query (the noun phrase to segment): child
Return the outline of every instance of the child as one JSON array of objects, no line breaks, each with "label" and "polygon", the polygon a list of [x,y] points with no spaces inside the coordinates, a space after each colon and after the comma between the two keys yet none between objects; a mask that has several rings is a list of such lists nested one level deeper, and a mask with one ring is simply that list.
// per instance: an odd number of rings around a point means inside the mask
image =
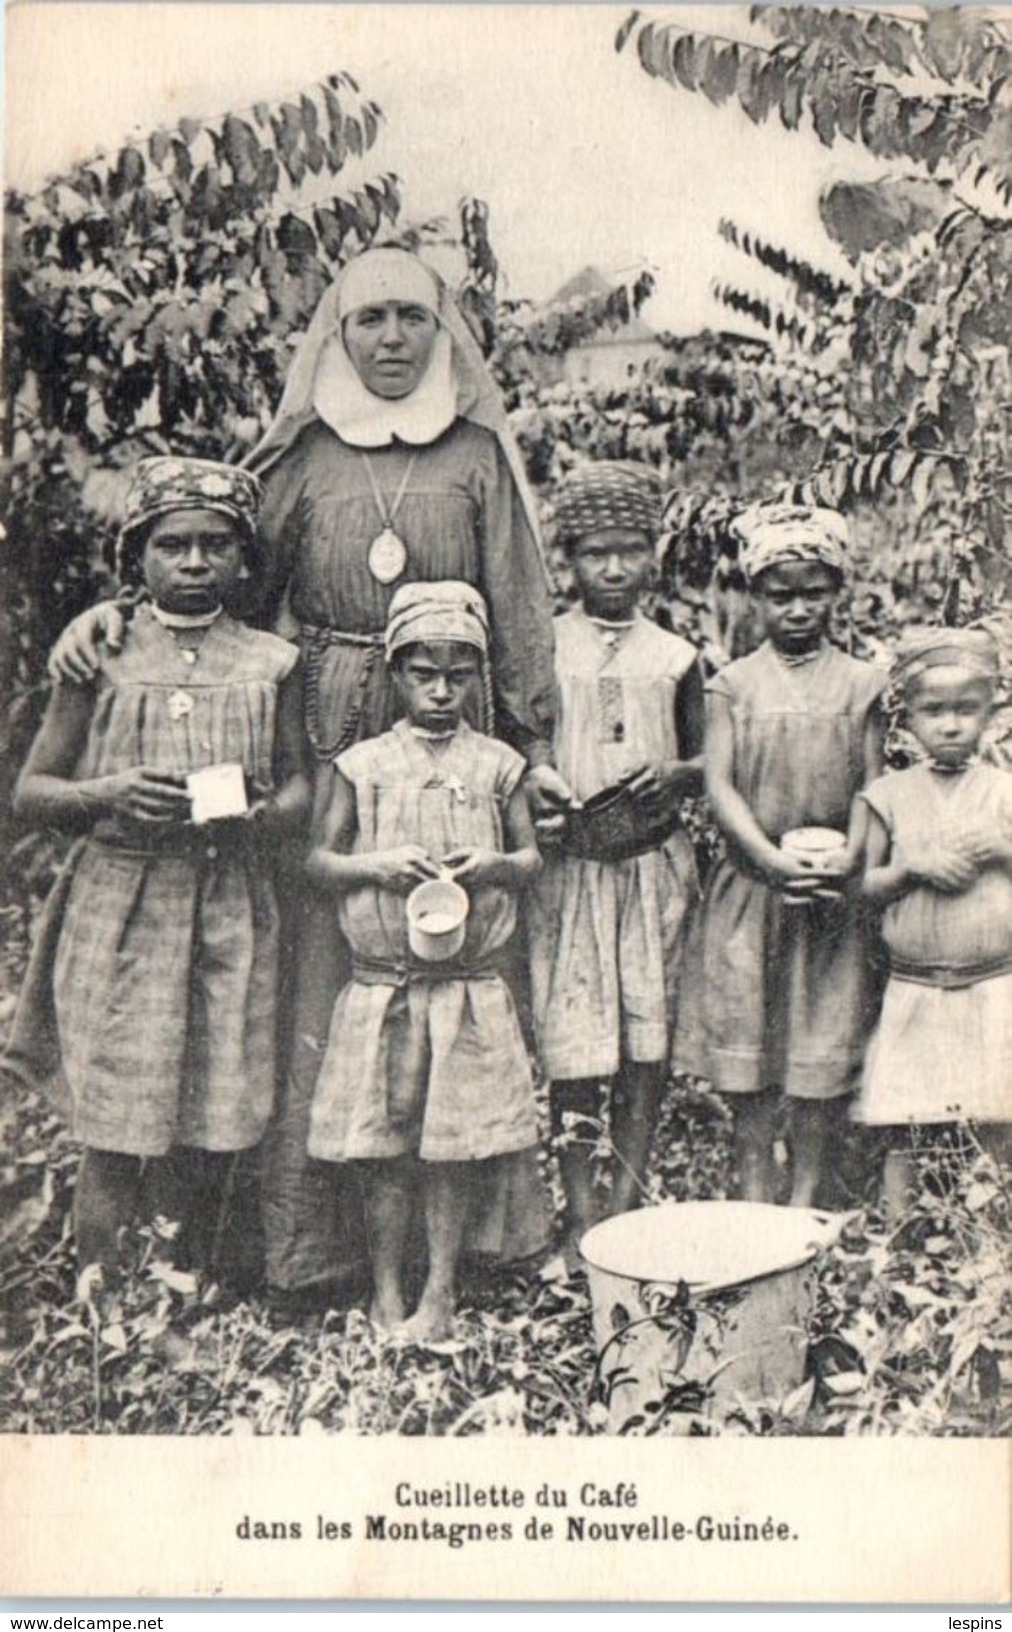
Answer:
[{"label": "child", "polygon": [[[378,1326],[419,1344],[443,1340],[452,1329],[458,1262],[466,1233],[472,1250],[482,1244],[470,1203],[489,1199],[502,1177],[506,1155],[526,1152],[533,1172],[537,1127],[529,1064],[504,971],[504,952],[515,927],[517,893],[540,866],[533,828],[521,787],[525,761],[506,745],[471,729],[463,717],[467,704],[481,698],[488,644],[487,612],[480,593],[463,582],[405,584],[392,597],[385,639],[386,658],[406,715],[391,730],[342,752],[318,799],[310,874],[319,885],[340,892],[339,918],[353,957],[352,979],[338,997],[312,1108],[309,1153],[320,1160],[361,1163],[373,1283],[371,1317]],[[471,895],[464,946],[449,962],[421,963],[408,950],[405,898],[416,885],[444,873],[459,881]],[[429,1268],[420,1304],[406,1324],[406,1284],[413,1199],[423,1192]],[[537,1206],[526,1221],[535,1231]]]},{"label": "child", "polygon": [[[213,1227],[234,1154],[257,1144],[267,1123],[274,1092],[275,971],[279,919],[270,870],[255,841],[291,832],[308,805],[308,785],[301,769],[300,689],[293,646],[234,622],[221,607],[256,561],[258,483],[237,468],[189,458],[156,457],[140,462],[129,493],[117,551],[120,579],[146,584],[151,600],[136,609],[119,653],[103,648],[99,673],[89,685],[58,684],[18,784],[16,807],[30,819],[88,833],[55,889],[34,954],[15,1034],[37,1051],[42,1038],[52,1039],[70,1099],[73,1134],[84,1146],[74,1199],[77,1251],[82,1264],[116,1265],[121,1231],[135,1215],[143,1163],[185,1146],[191,1191],[190,1224]],[[192,822],[187,774],[225,763],[241,768],[254,798],[246,816],[200,826]]]},{"label": "child", "polygon": [[[642,841],[620,860],[565,854],[565,845],[550,856],[533,895],[530,916],[534,1018],[546,1070],[552,1082],[550,1099],[555,1133],[563,1132],[566,1113],[594,1118],[599,1114],[601,1082],[610,1082],[611,1213],[630,1210],[640,1201],[665,1075],[685,917],[697,890],[692,845],[677,821],[678,800],[701,785],[702,684],[695,650],[688,642],[655,626],[637,607],[653,571],[661,507],[652,473],[633,465],[600,462],[574,475],[562,486],[556,508],[556,541],[568,556],[580,603],[556,621],[557,765],[571,792],[574,807],[625,777]],[[567,1204],[570,1257],[584,1231],[601,1215],[591,1140],[561,1140],[558,1155]],[[539,830],[563,826],[559,818],[548,818]]]},{"label": "child", "polygon": [[998,648],[987,632],[938,628],[907,635],[893,671],[903,690],[908,726],[927,755],[925,761],[880,778],[864,791],[855,808],[851,842],[865,849],[864,896],[885,909],[884,931],[891,967],[879,1027],[870,1047],[856,1120],[897,1129],[896,1148],[887,1156],[884,1183],[886,1207],[899,1212],[911,1197],[911,1163],[898,1128],[971,1119],[1006,1129],[1012,1118],[1012,777],[976,756],[993,704],[999,669]]},{"label": "child", "polygon": [[[695,1008],[689,1009],[676,1052],[679,1066],[710,1078],[732,1100],[735,1122],[734,1147],[742,1195],[751,1201],[775,1200],[774,1144],[781,1092],[791,1105],[792,1204],[812,1205],[819,1187],[836,1110],[851,1087],[868,1027],[869,976],[856,901],[840,887],[856,863],[843,841],[815,875],[811,863],[779,846],[785,832],[809,824],[847,832],[852,800],[880,770],[882,673],[829,645],[827,635],[833,604],[843,582],[846,532],[841,517],[828,510],[758,504],[738,518],[744,574],[762,619],[766,638],[758,650],[726,667],[707,684],[706,786],[727,849],[709,883],[702,916]],[[831,883],[842,890],[836,900],[822,898]]]}]

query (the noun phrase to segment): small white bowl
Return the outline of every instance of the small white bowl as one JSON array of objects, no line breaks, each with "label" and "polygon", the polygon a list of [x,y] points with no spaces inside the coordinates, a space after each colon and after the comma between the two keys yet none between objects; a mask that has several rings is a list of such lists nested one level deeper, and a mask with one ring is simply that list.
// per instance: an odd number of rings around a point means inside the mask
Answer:
[{"label": "small white bowl", "polygon": [[783,835],[780,841],[780,848],[812,862],[814,871],[818,869],[826,856],[844,847],[847,841],[846,833],[826,827],[809,826],[791,830]]},{"label": "small white bowl", "polygon": [[[845,846],[847,835],[841,831],[825,827],[812,826],[791,830],[783,835],[780,841],[780,848],[808,862],[814,876],[823,869],[826,857]],[[786,904],[792,906],[809,906],[816,900],[839,901],[843,892],[836,879],[827,879],[824,888],[792,895],[790,884],[785,888],[784,899]]]},{"label": "small white bowl", "polygon": [[455,956],[463,947],[470,904],[466,891],[453,880],[433,879],[416,886],[408,896],[406,905],[409,948],[416,957],[425,962],[440,962]]}]

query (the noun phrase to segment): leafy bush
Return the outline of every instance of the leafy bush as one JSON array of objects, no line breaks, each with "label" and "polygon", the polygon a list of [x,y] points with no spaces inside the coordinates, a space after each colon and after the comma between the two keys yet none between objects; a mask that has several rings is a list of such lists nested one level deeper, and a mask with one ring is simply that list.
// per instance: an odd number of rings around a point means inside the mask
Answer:
[{"label": "leafy bush", "polygon": [[[478,1272],[466,1279],[453,1340],[430,1352],[384,1342],[357,1309],[279,1326],[259,1297],[240,1300],[172,1266],[174,1226],[158,1221],[135,1231],[130,1267],[114,1284],[76,1273],[68,1217],[77,1152],[52,1113],[25,1089],[10,1084],[0,1119],[0,1193],[6,1225],[0,1237],[0,1426],[8,1432],[207,1433],[599,1434],[608,1424],[584,1283]],[[808,1379],[785,1400],[741,1407],[722,1423],[710,1416],[705,1389],[677,1380],[635,1431],[652,1433],[855,1434],[993,1435],[1009,1431],[1012,1399],[1012,1292],[1006,1271],[1009,1207],[1008,1174],[974,1144],[924,1156],[919,1196],[907,1217],[891,1230],[868,1204],[877,1184],[867,1136],[853,1130],[838,1157],[847,1200],[856,1208],[839,1242],[822,1256]],[[667,1095],[648,1186],[651,1198],[706,1199],[726,1195],[731,1178],[727,1111],[705,1085],[682,1080]],[[667,1293],[657,1307],[662,1318],[683,1319]]]}]

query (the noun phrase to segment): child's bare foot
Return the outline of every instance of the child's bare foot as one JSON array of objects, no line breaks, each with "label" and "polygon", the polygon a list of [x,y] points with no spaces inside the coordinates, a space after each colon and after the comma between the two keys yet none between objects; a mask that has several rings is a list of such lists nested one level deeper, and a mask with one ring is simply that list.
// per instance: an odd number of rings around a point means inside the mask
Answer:
[{"label": "child's bare foot", "polygon": [[414,1314],[399,1327],[397,1335],[402,1342],[423,1345],[445,1341],[452,1336],[455,1306],[452,1294],[426,1293]]},{"label": "child's bare foot", "polygon": [[383,1332],[391,1332],[403,1322],[405,1317],[405,1308],[403,1300],[398,1293],[386,1293],[382,1295],[376,1293],[370,1304],[368,1317],[372,1325]]}]

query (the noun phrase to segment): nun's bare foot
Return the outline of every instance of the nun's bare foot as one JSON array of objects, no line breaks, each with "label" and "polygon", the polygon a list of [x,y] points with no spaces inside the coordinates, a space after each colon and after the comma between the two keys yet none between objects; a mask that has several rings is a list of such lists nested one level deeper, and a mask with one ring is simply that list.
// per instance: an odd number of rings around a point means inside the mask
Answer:
[{"label": "nun's bare foot", "polygon": [[399,1327],[397,1335],[401,1343],[425,1346],[430,1344],[444,1342],[452,1336],[455,1308],[454,1298],[448,1294],[426,1294],[414,1314]]},{"label": "nun's bare foot", "polygon": [[383,1295],[375,1295],[370,1305],[368,1318],[373,1327],[386,1334],[391,1334],[405,1319],[405,1308],[403,1300],[399,1294],[388,1293]]}]

